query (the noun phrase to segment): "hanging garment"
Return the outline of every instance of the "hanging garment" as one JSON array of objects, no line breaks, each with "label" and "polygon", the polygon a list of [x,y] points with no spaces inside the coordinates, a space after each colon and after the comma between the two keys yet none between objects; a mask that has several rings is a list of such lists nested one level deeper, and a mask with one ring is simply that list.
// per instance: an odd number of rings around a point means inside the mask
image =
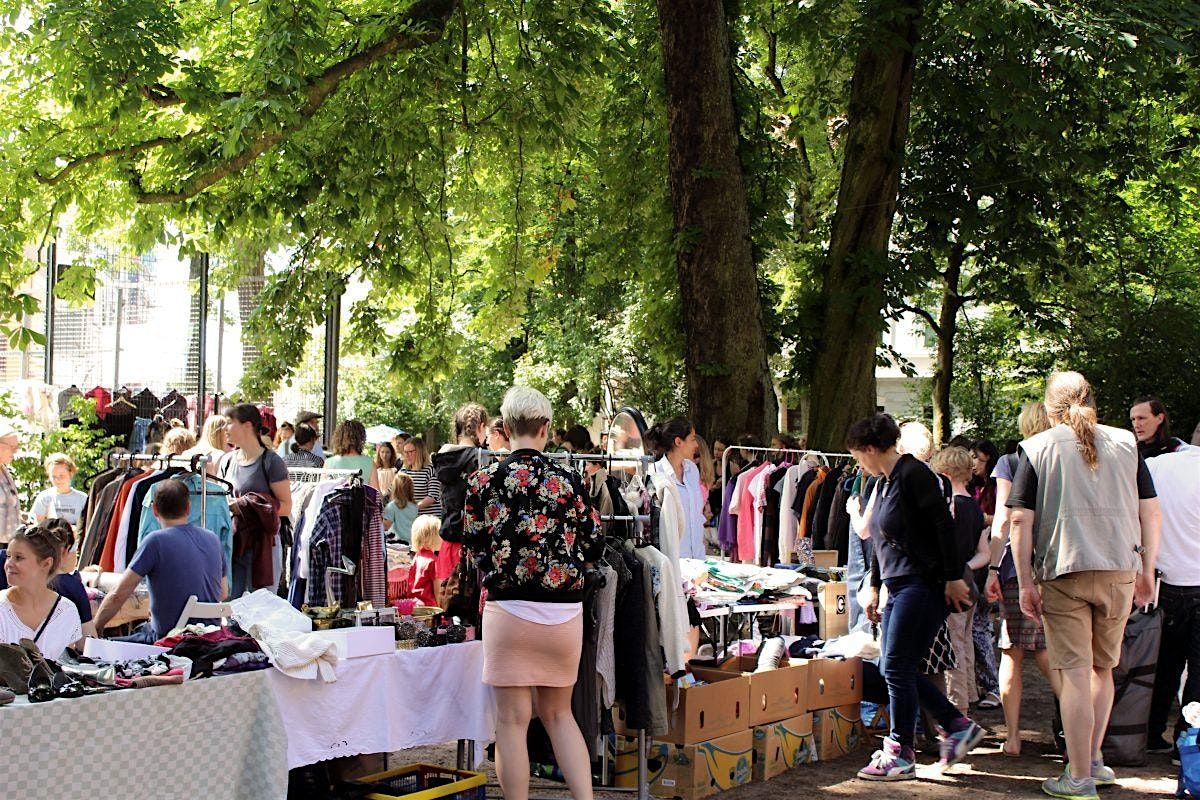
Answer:
[{"label": "hanging garment", "polygon": [[[799,534],[801,538],[812,540],[812,519],[819,490],[828,472],[828,467],[820,466],[814,470],[814,478],[804,493],[799,522],[800,526]],[[814,548],[818,549],[814,543]]]},{"label": "hanging garment", "polygon": [[107,535],[107,531],[113,517],[117,495],[128,473],[124,467],[106,471],[94,478],[89,493],[89,499],[85,507],[85,520],[79,528],[83,532],[79,558],[80,567],[95,565],[99,563]]},{"label": "hanging garment", "polygon": [[158,411],[166,420],[176,419],[182,421],[187,421],[188,404],[185,397],[175,390],[170,390],[161,399]]},{"label": "hanging garment", "polygon": [[147,418],[153,418],[158,411],[160,406],[160,401],[148,388],[144,388],[131,397],[137,416]]},{"label": "hanging garment", "polygon": [[[192,474],[176,477],[188,486],[191,501],[188,520],[189,524],[206,529],[217,535],[225,555],[225,576],[232,579],[233,527],[228,495],[225,487],[211,480],[206,482],[207,499],[201,503],[200,475]],[[161,526],[151,509],[158,484],[151,486],[143,501],[143,510],[138,535],[139,544],[153,531],[158,530]]]},{"label": "hanging garment", "polygon": [[647,547],[637,550],[638,555],[651,557],[662,575],[658,606],[667,669],[672,675],[684,669],[685,655],[688,649],[688,634],[690,629],[682,578],[679,572],[680,545],[685,531],[683,500],[674,480],[667,479],[656,481],[656,492],[662,511],[662,525],[659,538],[661,550]]},{"label": "hanging garment", "polygon": [[70,404],[73,399],[83,397],[83,392],[75,385],[73,384],[59,393],[57,400],[58,410],[60,419],[75,418],[75,413],[70,409]]},{"label": "hanging garment", "polygon": [[828,522],[834,493],[840,481],[843,467],[839,465],[832,468],[823,481],[815,502],[813,522],[814,528],[810,535],[818,549],[834,549],[828,534]]},{"label": "hanging garment", "polygon": [[[118,533],[121,528],[122,517],[127,506],[130,494],[137,483],[148,478],[153,475],[153,471],[148,470],[139,472],[124,480],[116,496],[112,518],[107,529],[103,552],[100,561],[101,569],[106,572],[112,572],[117,571],[115,565],[118,548]],[[120,541],[120,551],[122,562],[125,561],[124,541]],[[125,571],[123,563],[120,571]],[[126,525],[129,517],[125,517]]]},{"label": "hanging garment", "polygon": [[96,410],[102,422],[107,416],[112,396],[107,390],[100,386],[96,386],[84,394],[84,397],[96,400]]},{"label": "hanging garment", "polygon": [[127,444],[128,449],[133,453],[142,453],[146,452],[147,442],[147,433],[151,422],[151,418],[138,416],[134,418],[133,425]]},{"label": "hanging garment", "polygon": [[737,481],[736,476],[727,480],[724,490],[718,526],[718,540],[721,550],[734,560],[738,560],[737,545],[737,515],[733,507],[733,499],[736,494]]},{"label": "hanging garment", "polygon": [[614,638],[614,655],[617,697],[623,708],[625,725],[632,729],[644,729],[649,736],[663,735],[668,729],[667,708],[662,676],[664,669],[661,638],[653,596],[651,571],[630,549],[621,555],[632,577],[628,585],[618,593],[614,626],[622,633]]},{"label": "hanging garment", "polygon": [[739,474],[737,491],[739,495],[738,506],[738,559],[744,563],[753,563],[757,561],[757,546],[755,532],[755,500],[750,488],[757,475],[773,466],[768,463],[745,469]]},{"label": "hanging garment", "polygon": [[[249,554],[250,570],[248,576],[234,575],[251,591],[276,585],[272,561],[272,549],[278,536],[280,520],[278,514],[279,504],[273,495],[256,492],[248,492],[235,498],[230,507],[233,521],[233,560],[239,561]],[[233,596],[241,596],[241,592],[235,592]]]},{"label": "hanging garment", "polygon": [[798,517],[792,506],[794,502],[799,482],[802,476],[813,468],[807,462],[803,461],[801,463],[791,467],[786,471],[780,494],[779,521],[779,549],[781,559],[791,564],[799,526]]},{"label": "hanging garment", "polygon": [[[118,533],[119,538],[116,553],[116,571],[121,572],[133,559],[137,551],[142,517],[145,510],[143,503],[151,488],[165,480],[179,476],[185,471],[180,468],[170,468],[160,471],[143,481],[139,481],[130,493],[127,506],[122,513],[122,527]],[[124,542],[124,566],[121,562],[121,542]]]}]

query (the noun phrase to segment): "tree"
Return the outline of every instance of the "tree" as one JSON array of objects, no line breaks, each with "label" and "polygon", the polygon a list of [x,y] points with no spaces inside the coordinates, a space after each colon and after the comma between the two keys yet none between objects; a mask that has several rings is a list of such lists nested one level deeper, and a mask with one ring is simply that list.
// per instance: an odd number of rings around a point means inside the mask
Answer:
[{"label": "tree", "polygon": [[918,0],[873,0],[864,13],[864,33],[850,88],[841,182],[822,279],[820,302],[820,330],[812,371],[808,436],[810,445],[824,449],[837,448],[850,424],[875,410],[875,367],[885,301],[883,282],[887,269],[887,252],[900,183],[900,173],[907,134],[922,2]]},{"label": "tree", "polygon": [[752,256],[746,187],[738,152],[738,135],[731,82],[730,40],[721,0],[658,0],[670,135],[669,172],[675,223],[674,233],[685,344],[689,409],[692,422],[710,438],[752,432],[760,435],[775,430],[777,409],[772,378],[768,369],[755,264]]}]

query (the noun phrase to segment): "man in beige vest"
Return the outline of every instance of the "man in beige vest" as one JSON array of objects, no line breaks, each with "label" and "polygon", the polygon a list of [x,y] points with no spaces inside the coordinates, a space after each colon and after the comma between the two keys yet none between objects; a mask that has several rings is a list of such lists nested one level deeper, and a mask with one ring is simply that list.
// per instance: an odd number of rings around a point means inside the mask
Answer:
[{"label": "man in beige vest", "polygon": [[1050,666],[1056,675],[1067,748],[1068,770],[1043,784],[1044,793],[1067,800],[1096,800],[1096,786],[1115,783],[1113,771],[1103,764],[1100,748],[1113,702],[1112,669],[1118,664],[1125,624],[1133,605],[1151,602],[1161,519],[1152,480],[1131,432],[1098,424],[1089,385],[1080,373],[1068,372],[1051,375],[1044,400],[1053,428],[1023,441],[1007,507],[1012,509],[1010,529],[1023,613],[1044,623]]}]

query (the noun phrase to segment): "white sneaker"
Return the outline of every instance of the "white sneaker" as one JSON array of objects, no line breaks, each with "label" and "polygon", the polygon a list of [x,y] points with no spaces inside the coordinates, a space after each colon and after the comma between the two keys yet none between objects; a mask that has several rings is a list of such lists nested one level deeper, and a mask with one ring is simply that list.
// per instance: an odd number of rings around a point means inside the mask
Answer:
[{"label": "white sneaker", "polygon": [[786,651],[785,645],[782,638],[777,637],[766,641],[759,655],[757,666],[755,672],[757,673],[769,671],[777,669]]}]

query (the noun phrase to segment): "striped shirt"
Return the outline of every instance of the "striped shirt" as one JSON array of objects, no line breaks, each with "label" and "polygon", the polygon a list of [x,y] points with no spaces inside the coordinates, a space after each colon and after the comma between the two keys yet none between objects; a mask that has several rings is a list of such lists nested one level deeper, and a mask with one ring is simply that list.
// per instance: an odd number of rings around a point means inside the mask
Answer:
[{"label": "striped shirt", "polygon": [[433,497],[435,502],[432,506],[419,510],[421,515],[434,515],[440,518],[443,512],[441,501],[441,485],[435,476],[433,467],[431,465],[418,470],[403,469],[401,471],[412,479],[414,486],[414,498],[418,504],[426,497]]}]

